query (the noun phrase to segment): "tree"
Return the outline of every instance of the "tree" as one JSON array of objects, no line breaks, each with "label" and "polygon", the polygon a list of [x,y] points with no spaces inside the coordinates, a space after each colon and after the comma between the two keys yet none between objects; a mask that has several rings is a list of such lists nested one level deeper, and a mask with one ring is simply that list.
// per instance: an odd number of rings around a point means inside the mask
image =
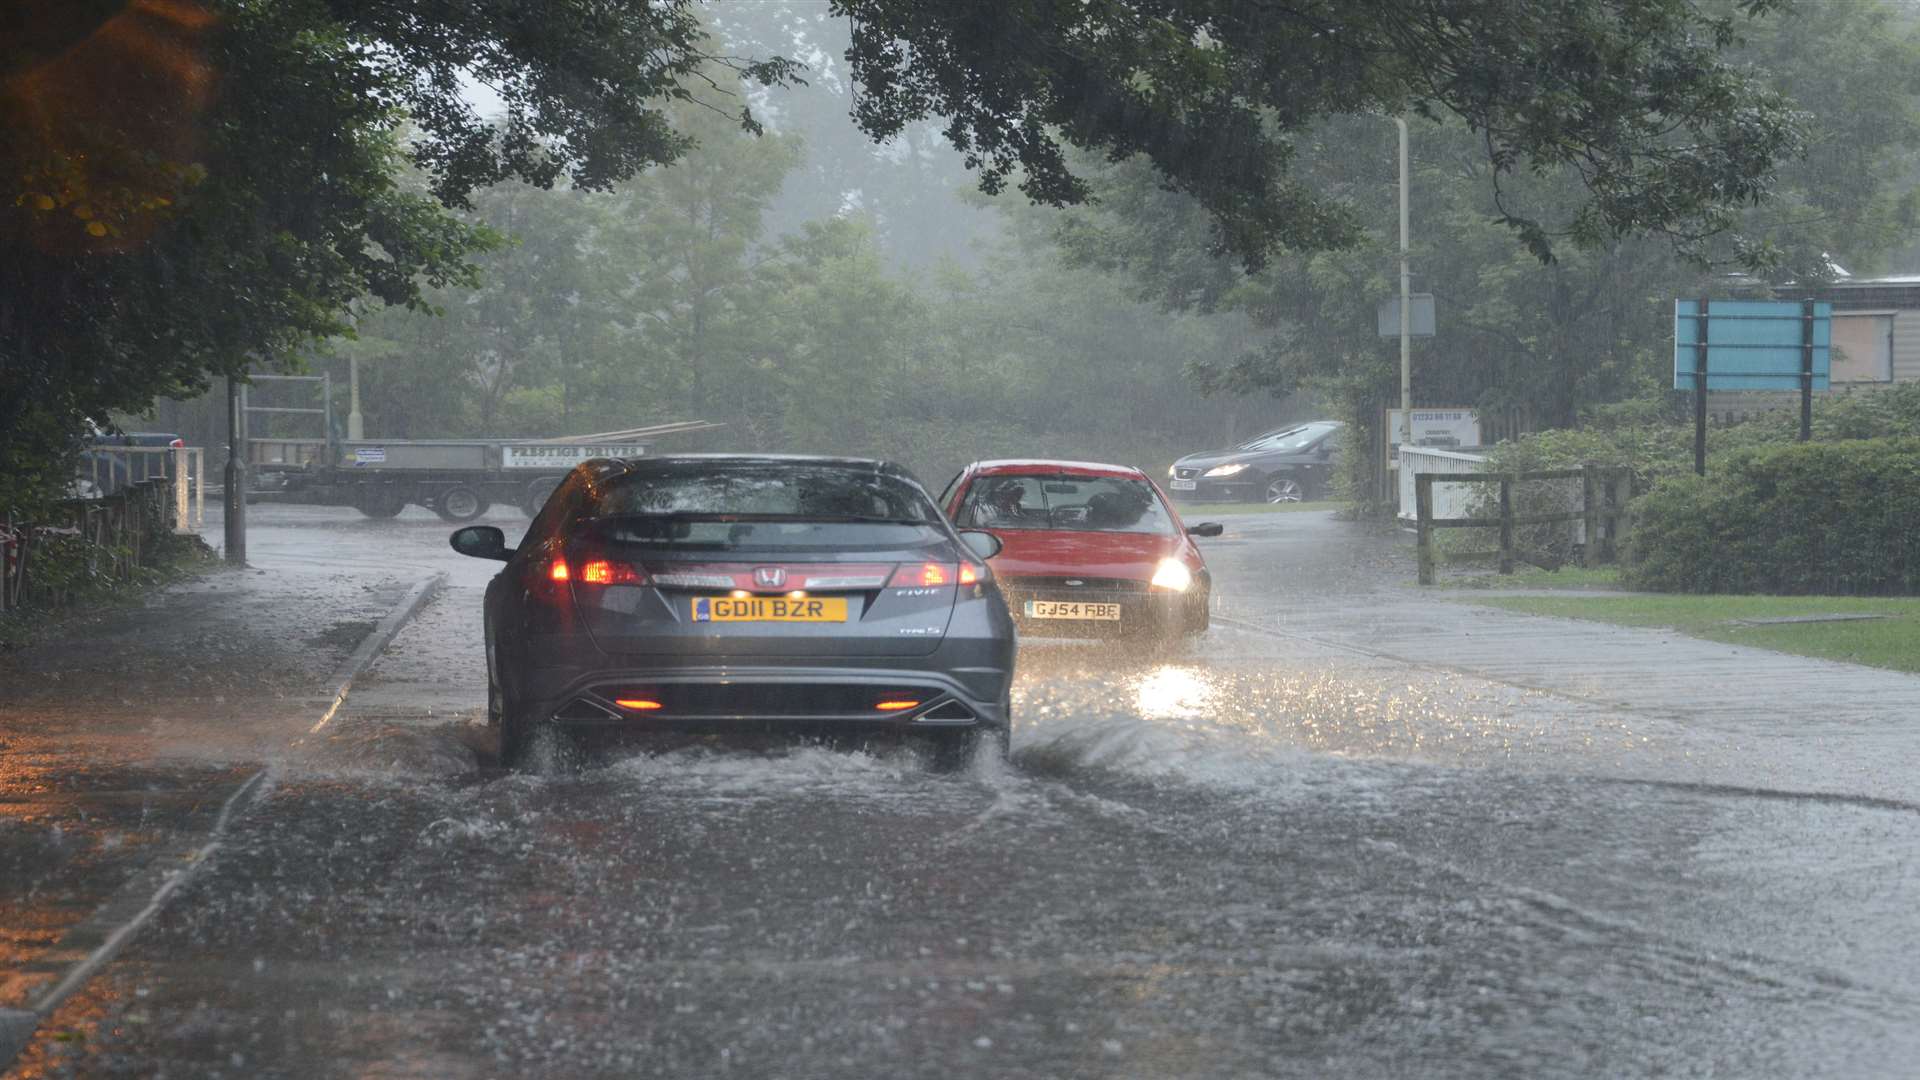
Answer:
[{"label": "tree", "polygon": [[[20,184],[0,210],[0,426],[11,457],[50,453],[21,439],[78,429],[79,419],[202,388],[209,377],[279,360],[346,327],[346,313],[364,304],[420,305],[425,290],[468,281],[487,238],[451,215],[478,187],[509,179],[595,191],[684,154],[691,142],[666,107],[700,101],[750,130],[758,125],[717,68],[776,85],[798,74],[786,59],[732,60],[709,44],[693,0],[550,0],[544,3],[397,4],[382,0],[28,0],[3,25],[18,31],[0,42],[0,173]],[[1539,169],[1567,168],[1582,195],[1563,218],[1538,217],[1496,201],[1499,216],[1543,256],[1558,232],[1590,245],[1648,229],[1696,243],[1772,188],[1775,163],[1799,145],[1791,110],[1721,55],[1745,20],[1778,0],[1742,0],[1730,13],[1706,15],[1689,0],[1435,0],[1410,8],[1396,0],[1147,0],[956,4],[940,0],[834,0],[829,10],[853,20],[851,71],[863,86],[854,114],[868,136],[889,140],[934,116],[993,191],[1019,170],[1023,189],[1045,203],[1081,202],[1091,188],[1066,165],[1068,145],[1110,157],[1142,156],[1164,184],[1193,197],[1209,218],[1216,246],[1253,267],[1282,250],[1341,248],[1365,234],[1349,202],[1296,165],[1302,142],[1328,116],[1400,113],[1455,117],[1478,137],[1495,192]],[[502,125],[483,123],[459,92],[463,72],[493,86],[507,107]],[[430,177],[425,193],[397,182],[408,165]],[[704,363],[705,352],[681,350],[680,363]]]},{"label": "tree", "polygon": [[[1772,10],[1777,0],[1742,0],[1728,14],[1708,15],[1690,0],[1435,0],[1410,6],[1400,0],[1132,0],[1122,3],[1046,0],[1017,4],[954,4],[939,0],[832,0],[855,24],[851,63],[863,91],[854,115],[868,134],[884,139],[929,116],[947,117],[946,135],[983,174],[983,188],[995,192],[1018,170],[1020,189],[1044,204],[1081,204],[1094,190],[1068,161],[1067,145],[1116,160],[1140,154],[1168,187],[1194,198],[1211,217],[1216,247],[1254,268],[1278,251],[1341,248],[1359,240],[1362,224],[1343,199],[1302,179],[1293,167],[1303,138],[1329,116],[1410,114],[1456,118],[1481,141],[1500,216],[1542,258],[1551,257],[1556,232],[1583,245],[1654,230],[1691,245],[1724,229],[1730,210],[1760,200],[1771,187],[1775,163],[1802,145],[1796,117],[1782,96],[1722,56],[1746,18]],[[1585,198],[1557,222],[1512,209],[1497,195],[1512,176],[1561,169],[1576,177]]]},{"label": "tree", "polygon": [[[0,209],[0,427],[9,462],[54,459],[84,418],[144,409],[158,395],[189,396],[214,376],[281,361],[318,339],[347,330],[347,312],[362,302],[417,307],[424,290],[473,280],[470,257],[487,246],[487,236],[446,213],[478,186],[506,178],[600,188],[646,164],[673,160],[689,143],[663,116],[663,104],[700,97],[750,124],[743,107],[701,79],[717,63],[770,82],[789,77],[791,64],[714,60],[691,3],[557,1],[540,5],[437,5],[430,16],[376,0],[92,0],[32,0],[3,24],[13,33],[0,40],[0,174],[16,185]],[[502,127],[481,123],[459,93],[461,70],[491,83],[507,104]],[[398,182],[409,162],[425,169],[431,191],[413,191]],[[13,506],[43,483],[9,484],[0,501]]]}]

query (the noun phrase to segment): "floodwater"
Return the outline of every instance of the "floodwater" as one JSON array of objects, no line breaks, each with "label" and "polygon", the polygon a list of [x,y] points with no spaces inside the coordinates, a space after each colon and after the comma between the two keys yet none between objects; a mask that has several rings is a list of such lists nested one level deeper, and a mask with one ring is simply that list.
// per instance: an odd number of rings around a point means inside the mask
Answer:
[{"label": "floodwater", "polygon": [[[483,726],[477,600],[491,567],[445,550],[446,527],[414,510],[392,523],[310,508],[256,508],[252,553],[266,588],[311,598],[311,613],[282,603],[288,622],[367,626],[413,576],[446,569],[450,584],[315,734],[305,680],[339,649],[274,666],[273,707],[252,708],[238,682],[195,724],[192,683],[129,709],[167,714],[61,757],[21,720],[13,742],[44,756],[38,777],[101,776],[100,790],[147,790],[142,812],[187,837],[207,819],[167,810],[166,785],[222,792],[260,764],[272,783],[140,939],[45,1024],[13,1075],[495,1077],[1907,1076],[1920,1046],[1920,801],[1881,771],[1862,784],[1842,748],[1804,753],[1723,723],[1691,725],[1685,707],[1638,712],[1261,628],[1260,614],[1314,606],[1323,622],[1408,604],[1396,543],[1308,513],[1250,520],[1208,548],[1229,621],[1180,651],[1130,656],[1061,641],[1023,644],[1012,761],[939,776],[906,748],[691,747],[509,775],[494,768]],[[45,821],[64,820],[61,843],[100,846],[80,795],[0,803],[0,844],[18,869],[51,866]],[[1914,748],[1891,722],[1870,732],[1874,757]],[[10,921],[52,910],[38,895],[8,893]],[[34,715],[83,715],[71,700]]]}]

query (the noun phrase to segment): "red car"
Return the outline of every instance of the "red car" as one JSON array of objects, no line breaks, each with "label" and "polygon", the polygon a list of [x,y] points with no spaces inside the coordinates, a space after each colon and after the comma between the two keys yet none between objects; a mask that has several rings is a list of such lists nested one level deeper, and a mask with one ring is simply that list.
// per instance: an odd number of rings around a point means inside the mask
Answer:
[{"label": "red car", "polygon": [[1170,637],[1206,630],[1212,580],[1193,536],[1219,536],[1223,527],[1215,522],[1185,527],[1162,490],[1140,469],[1118,465],[1042,460],[978,462],[966,468],[948,487],[940,502],[958,527],[992,532],[1004,547],[990,562],[1018,627],[1034,634],[1077,637],[1139,636]]}]

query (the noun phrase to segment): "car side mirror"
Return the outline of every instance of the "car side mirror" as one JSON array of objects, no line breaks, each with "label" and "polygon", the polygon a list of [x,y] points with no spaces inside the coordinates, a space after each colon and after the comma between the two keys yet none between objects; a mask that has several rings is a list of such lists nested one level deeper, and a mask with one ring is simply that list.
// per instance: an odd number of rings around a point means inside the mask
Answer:
[{"label": "car side mirror", "polygon": [[999,538],[990,532],[975,530],[964,530],[958,533],[968,549],[983,560],[991,559],[999,554],[1003,549],[1003,543]]},{"label": "car side mirror", "polygon": [[514,550],[505,545],[504,534],[497,526],[466,526],[453,532],[450,538],[450,544],[455,551],[467,556],[505,561],[513,556]]},{"label": "car side mirror", "polygon": [[1224,527],[1222,523],[1213,522],[1195,524],[1186,528],[1187,535],[1199,537],[1217,537],[1223,535]]}]

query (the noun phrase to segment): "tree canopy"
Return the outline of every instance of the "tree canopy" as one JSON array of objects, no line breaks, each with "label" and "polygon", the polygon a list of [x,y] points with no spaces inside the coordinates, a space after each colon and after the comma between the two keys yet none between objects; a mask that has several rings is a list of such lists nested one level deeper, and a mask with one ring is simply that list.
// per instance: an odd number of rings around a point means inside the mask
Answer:
[{"label": "tree canopy", "polygon": [[[509,180],[595,192],[684,156],[697,136],[673,117],[702,112],[756,130],[747,84],[796,81],[799,66],[776,55],[735,56],[708,34],[694,0],[566,0],[415,4],[361,0],[23,0],[0,21],[0,291],[0,436],[14,460],[46,454],[82,420],[198,389],[212,376],[285,360],[308,342],[349,330],[351,312],[369,305],[420,306],[431,289],[475,282],[473,258],[498,239],[474,219],[456,216],[487,186]],[[1140,0],[954,4],[939,0],[833,0],[828,11],[850,21],[856,122],[871,138],[890,139],[936,118],[991,191],[1012,179],[1041,203],[1078,203],[1093,190],[1066,150],[1144,162],[1155,183],[1195,200],[1216,248],[1251,267],[1284,252],[1350,247],[1367,235],[1347,194],[1304,165],[1315,125],[1339,115],[1448,117],[1472,136],[1494,193],[1547,169],[1575,176],[1577,197],[1551,218],[1497,199],[1495,213],[1541,255],[1562,235],[1591,246],[1650,229],[1696,243],[1775,187],[1777,163],[1801,145],[1794,111],[1725,53],[1741,26],[1774,7],[1773,0],[1748,0],[1723,10],[1684,0]],[[498,124],[478,115],[464,79],[491,87],[505,108]]]},{"label": "tree canopy", "polygon": [[[864,130],[882,139],[927,116],[947,117],[946,134],[995,191],[1017,171],[1021,189],[1044,204],[1080,204],[1093,191],[1066,153],[1073,146],[1117,161],[1140,154],[1168,187],[1194,198],[1211,217],[1217,247],[1255,268],[1276,251],[1348,247],[1361,233],[1350,205],[1295,170],[1301,136],[1330,116],[1413,114],[1461,121],[1480,143],[1499,214],[1540,258],[1551,257],[1556,233],[1585,245],[1652,231],[1692,244],[1725,228],[1727,212],[1765,197],[1777,162],[1802,145],[1797,116],[1785,97],[1724,55],[1744,22],[1782,5],[1773,0],[1743,0],[1719,15],[1690,0],[1133,0],[1108,3],[1044,0],[1015,4],[955,4],[939,0],[834,0],[832,8],[854,20],[852,67],[863,90],[854,115]],[[1511,209],[1497,194],[1512,175],[1562,169],[1577,177],[1585,197],[1562,222]]]}]

